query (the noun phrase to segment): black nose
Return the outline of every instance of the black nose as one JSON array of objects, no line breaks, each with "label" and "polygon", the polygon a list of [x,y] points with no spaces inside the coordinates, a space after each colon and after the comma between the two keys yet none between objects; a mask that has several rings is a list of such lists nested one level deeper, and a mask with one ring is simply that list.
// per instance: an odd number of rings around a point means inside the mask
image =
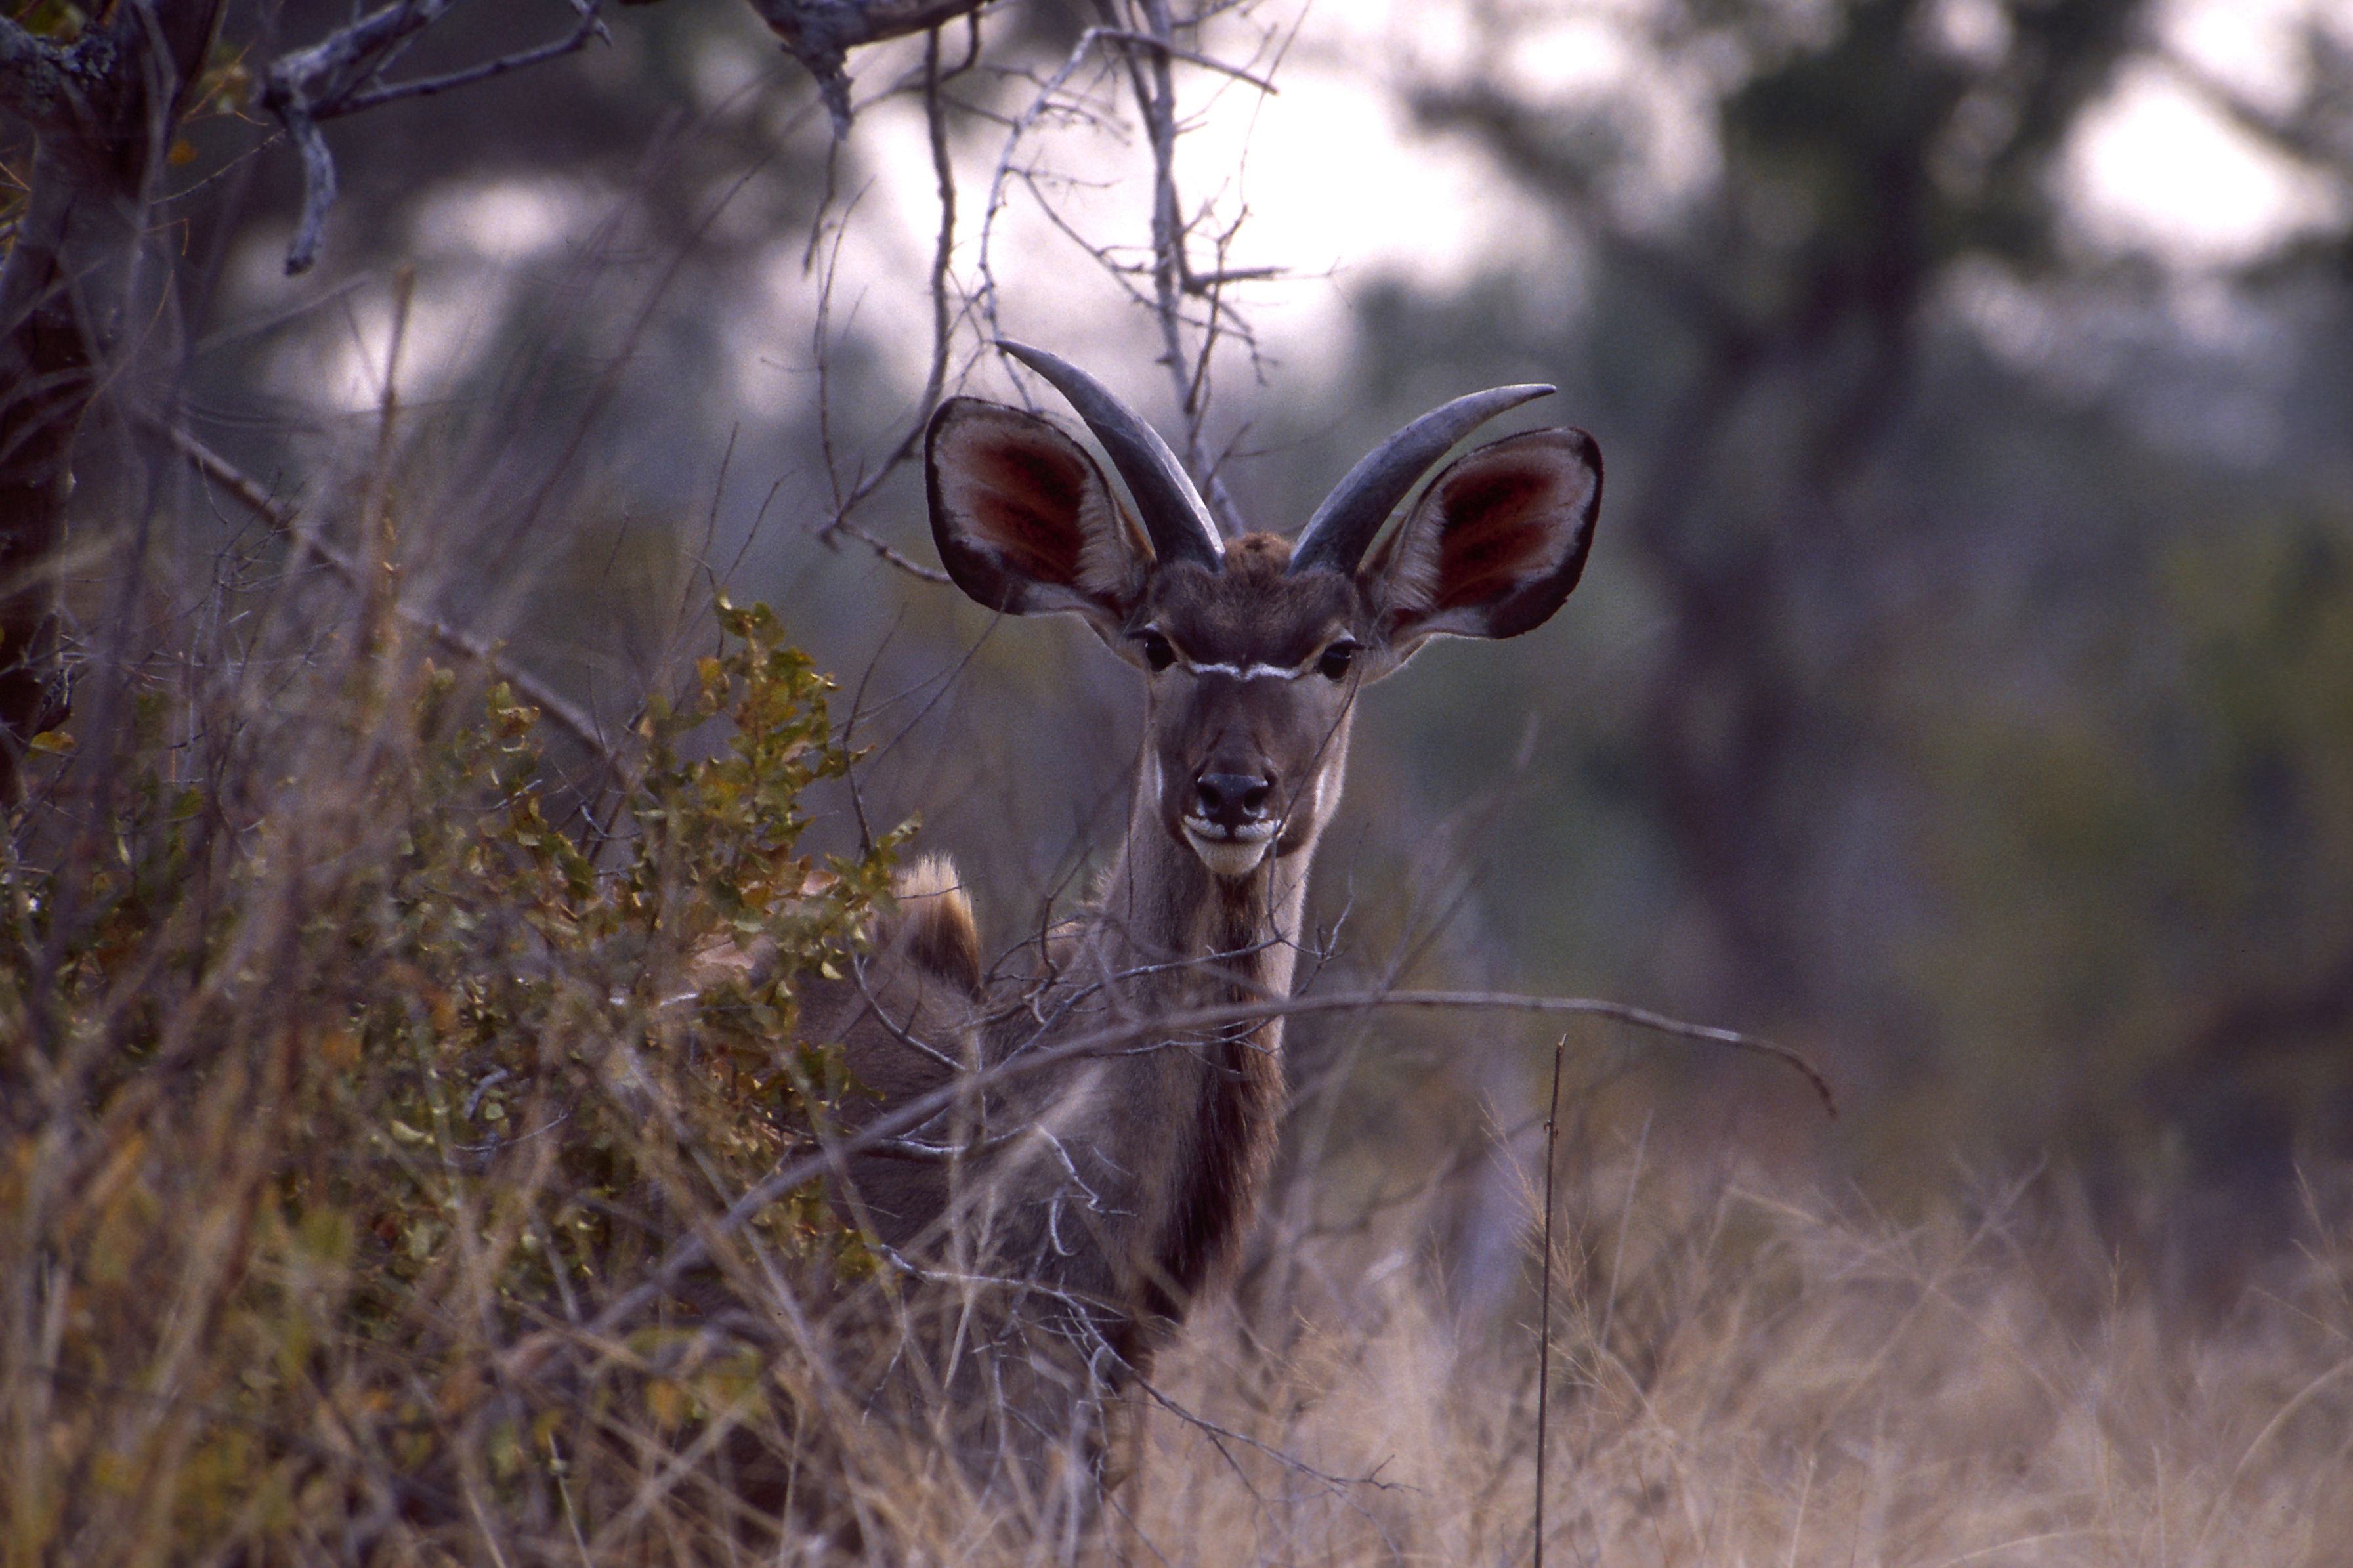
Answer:
[{"label": "black nose", "polygon": [[1199,815],[1219,826],[1232,830],[1263,818],[1271,787],[1271,780],[1257,776],[1224,773],[1208,773],[1199,777],[1196,785]]}]

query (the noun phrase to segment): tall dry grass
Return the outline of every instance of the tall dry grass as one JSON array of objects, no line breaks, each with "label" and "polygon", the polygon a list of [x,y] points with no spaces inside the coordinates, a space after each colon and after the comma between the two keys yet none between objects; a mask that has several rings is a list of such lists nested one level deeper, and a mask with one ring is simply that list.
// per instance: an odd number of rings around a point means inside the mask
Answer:
[{"label": "tall dry grass", "polygon": [[[1544,1557],[1558,1563],[2316,1564],[2353,1558],[2353,1250],[2340,1245],[2277,1258],[2232,1315],[2194,1327],[2063,1213],[2026,1199],[1906,1225],[1855,1217],[1765,1186],[1729,1181],[1704,1192],[1658,1174],[1630,1192],[1579,1194],[1587,1216],[1554,1261],[1569,1300],[1556,1318]],[[1280,1354],[1264,1352],[1266,1328],[1227,1314],[1194,1332],[1162,1380],[1185,1415],[1155,1415],[1144,1483],[1130,1504],[1133,1561],[1524,1563],[1533,1558],[1536,1359],[1530,1323],[1471,1344],[1412,1266],[1327,1278],[1319,1307],[1289,1315]],[[2341,1201],[2325,1234],[2344,1235]]]}]

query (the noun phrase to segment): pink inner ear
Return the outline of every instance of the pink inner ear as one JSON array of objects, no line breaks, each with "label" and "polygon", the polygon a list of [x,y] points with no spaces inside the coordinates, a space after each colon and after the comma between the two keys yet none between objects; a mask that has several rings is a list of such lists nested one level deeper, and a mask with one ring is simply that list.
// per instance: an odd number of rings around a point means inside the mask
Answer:
[{"label": "pink inner ear", "polygon": [[1524,462],[1480,464],[1446,483],[1440,500],[1448,522],[1439,544],[1437,612],[1495,602],[1555,564],[1556,533],[1545,521],[1558,508],[1557,478],[1551,464],[1536,458]]},{"label": "pink inner ear", "polygon": [[1044,584],[1075,587],[1079,581],[1084,542],[1080,523],[1088,477],[1082,463],[1039,443],[1002,437],[978,446],[965,466],[970,489],[964,506],[975,538],[998,554],[1009,570]]}]

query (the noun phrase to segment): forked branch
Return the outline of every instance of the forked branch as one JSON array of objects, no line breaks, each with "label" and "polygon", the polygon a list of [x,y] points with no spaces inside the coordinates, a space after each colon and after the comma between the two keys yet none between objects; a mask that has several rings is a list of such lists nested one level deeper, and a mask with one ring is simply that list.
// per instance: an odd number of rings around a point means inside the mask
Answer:
[{"label": "forked branch", "polygon": [[383,79],[418,35],[452,11],[459,0],[395,0],[311,46],[281,57],[264,70],[257,103],[278,120],[301,155],[305,176],[302,212],[285,263],[288,275],[305,273],[315,264],[326,215],[338,196],[334,162],[320,128],[324,121],[396,100],[452,90],[572,54],[596,37],[610,43],[610,34],[597,15],[600,0],[570,0],[578,16],[571,32],[548,43],[442,75],[397,82]]}]

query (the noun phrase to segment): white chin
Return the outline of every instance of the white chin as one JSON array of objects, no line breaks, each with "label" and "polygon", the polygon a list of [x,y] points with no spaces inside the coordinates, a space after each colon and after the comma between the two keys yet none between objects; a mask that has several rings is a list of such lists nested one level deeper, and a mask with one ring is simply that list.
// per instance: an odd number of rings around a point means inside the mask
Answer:
[{"label": "white chin", "polygon": [[1253,838],[1231,838],[1213,837],[1199,831],[1187,823],[1185,829],[1187,842],[1212,874],[1227,879],[1240,879],[1255,870],[1263,858],[1272,837],[1271,833]]}]

